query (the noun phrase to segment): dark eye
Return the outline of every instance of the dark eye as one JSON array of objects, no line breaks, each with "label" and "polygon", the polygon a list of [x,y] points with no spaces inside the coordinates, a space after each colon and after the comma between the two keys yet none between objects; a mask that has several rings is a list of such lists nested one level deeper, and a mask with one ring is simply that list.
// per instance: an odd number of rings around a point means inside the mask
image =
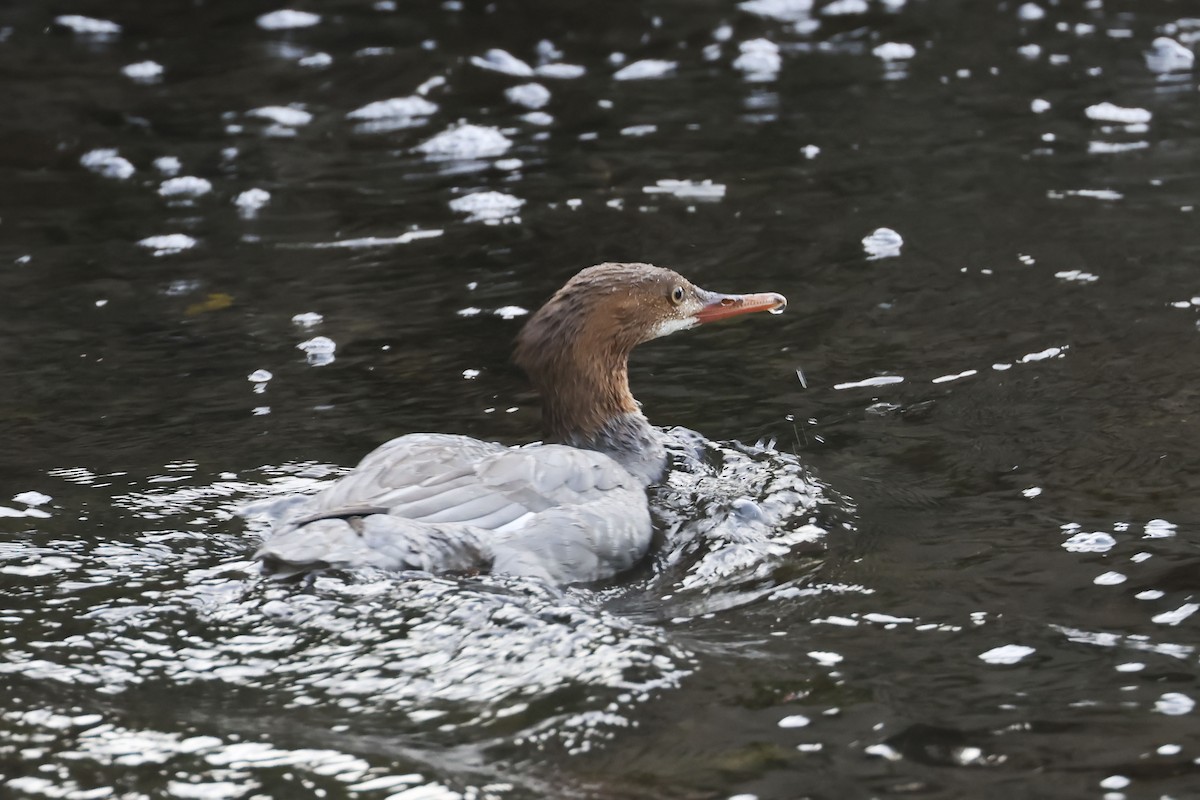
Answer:
[{"label": "dark eye", "polygon": [[684,298],[684,290],[682,286],[675,286],[671,293],[671,299],[673,303],[677,305],[682,303]]}]

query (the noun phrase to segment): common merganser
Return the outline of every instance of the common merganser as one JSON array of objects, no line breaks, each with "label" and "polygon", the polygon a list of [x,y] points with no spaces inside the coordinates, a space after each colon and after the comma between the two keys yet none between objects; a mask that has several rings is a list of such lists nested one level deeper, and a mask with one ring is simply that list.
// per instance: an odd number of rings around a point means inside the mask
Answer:
[{"label": "common merganser", "polygon": [[663,433],[648,423],[628,387],[627,359],[636,345],[700,324],[758,311],[781,312],[787,300],[777,293],[727,295],[703,290],[672,270],[641,263],[605,263],[579,271],[533,315],[518,336],[514,359],[541,395],[545,442],[512,448],[457,435],[418,433],[395,438],[368,454],[356,468],[305,502],[277,527],[256,555],[267,573],[287,575],[319,569],[367,567],[435,572],[483,572],[536,577],[554,584],[597,581],[626,570],[645,556],[653,534],[646,488],[661,479],[668,462]]}]

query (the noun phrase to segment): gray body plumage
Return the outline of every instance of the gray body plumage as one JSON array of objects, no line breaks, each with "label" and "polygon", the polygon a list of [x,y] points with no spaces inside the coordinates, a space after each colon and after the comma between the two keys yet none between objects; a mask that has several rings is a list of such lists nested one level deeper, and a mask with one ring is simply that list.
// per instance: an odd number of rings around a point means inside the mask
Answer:
[{"label": "gray body plumage", "polygon": [[383,569],[440,572],[486,571],[536,577],[557,584],[599,580],[629,568],[646,554],[652,533],[644,482],[606,454],[555,444],[510,448],[457,435],[413,434],[389,441],[372,452],[352,471],[293,511],[256,554],[269,571],[285,574],[324,568],[374,567]]}]

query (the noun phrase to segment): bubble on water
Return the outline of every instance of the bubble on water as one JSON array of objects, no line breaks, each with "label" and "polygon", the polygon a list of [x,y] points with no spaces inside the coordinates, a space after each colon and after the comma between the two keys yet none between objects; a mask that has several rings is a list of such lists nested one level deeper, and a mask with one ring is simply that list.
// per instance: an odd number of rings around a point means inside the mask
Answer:
[{"label": "bubble on water", "polygon": [[305,312],[294,315],[291,319],[292,323],[303,328],[311,328],[323,322],[323,316],[315,312]]},{"label": "bubble on water", "polygon": [[811,722],[810,718],[802,715],[791,715],[781,719],[778,723],[778,727],[783,728],[798,728],[808,726]]},{"label": "bubble on water", "polygon": [[1128,579],[1125,575],[1121,573],[1113,571],[1108,571],[1097,576],[1092,582],[1097,585],[1119,585],[1124,583]]}]

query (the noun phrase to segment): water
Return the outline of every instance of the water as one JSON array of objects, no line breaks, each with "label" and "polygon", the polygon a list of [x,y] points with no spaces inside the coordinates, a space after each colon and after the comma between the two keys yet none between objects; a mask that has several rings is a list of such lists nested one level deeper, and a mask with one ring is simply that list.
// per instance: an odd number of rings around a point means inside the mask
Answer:
[{"label": "water", "polygon": [[[223,2],[181,9],[115,1],[62,10],[21,2],[0,14],[0,56],[9,103],[0,128],[0,375],[0,477],[0,769],[5,797],[669,798],[1193,796],[1197,778],[1197,427],[1197,78],[1191,62],[1200,24],[1181,3],[780,2],[604,6],[348,3],[291,9]],[[704,463],[654,491],[661,537],[648,563],[608,585],[559,593],[522,581],[330,576],[299,586],[260,582],[248,560],[263,529],[234,515],[247,502],[315,489],[391,435],[447,430],[516,444],[536,436],[537,404],[507,354],[523,318],[578,268],[604,260],[644,260],[675,267],[707,289],[785,293],[789,309],[655,341],[634,356],[632,386],[653,421],[700,430],[715,443]]]}]

